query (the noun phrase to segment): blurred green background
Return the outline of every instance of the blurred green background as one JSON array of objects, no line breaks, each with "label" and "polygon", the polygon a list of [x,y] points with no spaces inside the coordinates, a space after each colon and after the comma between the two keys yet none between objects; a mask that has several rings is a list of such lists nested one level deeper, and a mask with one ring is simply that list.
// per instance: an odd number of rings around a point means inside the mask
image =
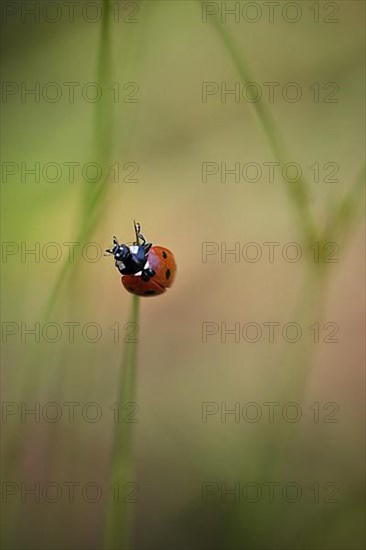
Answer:
[{"label": "blurred green background", "polygon": [[[132,511],[132,548],[144,550],[249,549],[356,550],[364,547],[363,489],[364,439],[364,231],[357,208],[363,201],[360,193],[346,225],[328,239],[339,244],[338,261],[320,269],[304,255],[297,264],[284,261],[280,252],[284,243],[295,242],[307,249],[297,211],[280,175],[271,184],[265,174],[257,183],[213,177],[202,183],[202,163],[273,162],[277,161],[251,102],[215,95],[202,102],[202,82],[217,82],[231,88],[241,79],[219,29],[223,6],[242,10],[248,2],[209,3],[217,13],[204,24],[199,1],[110,2],[109,26],[102,35],[103,18],[92,23],[94,5],[105,11],[102,2],[91,2],[87,17],[79,5],[70,23],[64,2],[57,2],[63,16],[54,23],[22,14],[25,2],[2,2],[2,82],[41,86],[54,81],[65,92],[57,103],[16,93],[2,96],[2,291],[3,471],[4,549],[102,549],[106,512],[112,499],[110,464],[116,427],[110,407],[119,400],[118,383],[129,315],[131,297],[122,288],[111,258],[103,257],[94,262],[78,257],[71,265],[64,242],[96,243],[104,252],[114,234],[123,242],[133,241],[133,219],[139,221],[148,240],[173,250],[179,269],[175,284],[165,295],[141,301],[138,337],[136,420],[133,429],[133,460],[138,503],[119,504],[121,516]],[[257,2],[263,15],[254,23],[229,17],[221,24],[248,64],[255,83],[280,82],[273,104],[264,99],[289,151],[288,160],[302,166],[317,236],[322,234],[361,171],[364,154],[364,1],[300,2],[300,20],[292,24],[281,15],[288,2],[282,2],[270,23],[265,2]],[[202,323],[240,323],[297,322],[304,330],[300,342],[289,343],[279,336],[270,344],[265,332],[256,344],[229,336],[221,343],[220,333],[202,341]],[[71,183],[65,168],[57,183],[28,176],[21,182],[21,162],[30,168],[36,163],[120,164],[119,182],[109,177],[99,185],[84,181],[79,166]],[[202,262],[204,242],[225,243],[228,249],[250,242],[260,243],[264,256],[259,262],[236,261],[232,255],[222,262],[219,253]],[[65,490],[55,504],[43,496],[22,498],[22,490],[38,483],[42,489],[47,483],[79,482],[72,504]],[[72,343],[65,328],[55,344],[24,333],[38,322],[42,328],[47,323],[79,323]],[[302,412],[298,422],[288,422],[279,414],[269,423],[265,402],[297,403]],[[232,487],[256,482],[264,492],[257,502],[231,496],[221,500],[220,486]],[[233,408],[255,402],[264,415],[257,423],[219,415],[222,407]],[[42,407],[53,401],[64,411],[58,421],[21,415],[22,407]],[[317,81],[321,87],[330,81],[338,86],[337,103],[314,102],[310,87]],[[338,164],[337,182],[315,181],[309,165]],[[336,322],[338,343],[323,342],[329,331],[321,328],[321,342],[314,343],[309,325]],[[107,87],[100,102],[87,102],[79,92],[86,83],[100,81]],[[284,101],[280,91],[287,82],[296,82],[303,92],[297,103]],[[285,483],[299,484],[303,493],[297,502],[287,503],[281,492]],[[44,261],[42,247],[53,241],[63,250],[59,262]],[[98,484],[103,494],[97,502],[88,502],[80,492],[85,483]],[[103,333],[97,342],[84,341],[80,327],[95,322]],[[96,423],[83,418],[81,408],[94,401],[103,413]],[[269,262],[263,242],[281,242],[273,263]],[[202,421],[202,408],[206,402],[217,403],[219,412]],[[122,89],[127,82],[138,83],[137,102],[122,101],[133,88]],[[67,100],[65,82],[77,82],[74,103]],[[269,502],[264,483],[279,483],[273,502]],[[326,422],[327,403],[334,403],[337,422]],[[68,420],[66,402],[78,402],[73,423]],[[217,490],[203,502],[203,484],[213,483]],[[131,170],[127,163],[137,165],[136,181],[122,181]],[[118,83],[122,99],[115,103],[109,86]],[[15,175],[4,174],[4,163],[18,163]],[[39,258],[20,251],[40,246]],[[118,322],[120,333],[117,343],[110,327]],[[338,22],[324,22],[334,8]],[[63,268],[67,275],[54,290]],[[321,412],[319,422],[313,420],[317,406]],[[313,484],[320,486],[318,503]],[[10,325],[18,332],[7,336]]]}]

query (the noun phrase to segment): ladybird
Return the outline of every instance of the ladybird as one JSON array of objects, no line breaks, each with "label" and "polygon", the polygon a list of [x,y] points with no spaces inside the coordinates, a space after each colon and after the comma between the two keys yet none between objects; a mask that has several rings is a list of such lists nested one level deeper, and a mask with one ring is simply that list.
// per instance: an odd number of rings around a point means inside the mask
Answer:
[{"label": "ladybird", "polygon": [[128,292],[140,296],[154,296],[164,293],[173,283],[177,269],[173,253],[167,248],[160,246],[155,246],[151,243],[147,243],[141,232],[141,228],[139,223],[134,222],[136,241],[130,246],[119,243],[116,237],[113,238],[113,247],[106,250],[107,253],[112,254],[115,260],[115,265],[122,276],[121,280],[123,285]]}]

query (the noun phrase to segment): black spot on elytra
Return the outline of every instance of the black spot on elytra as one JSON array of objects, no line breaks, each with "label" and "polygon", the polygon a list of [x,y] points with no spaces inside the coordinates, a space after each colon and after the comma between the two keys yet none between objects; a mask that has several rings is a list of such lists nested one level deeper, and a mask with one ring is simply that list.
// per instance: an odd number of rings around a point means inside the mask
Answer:
[{"label": "black spot on elytra", "polygon": [[133,292],[134,292],[135,289],[134,288],[129,286],[128,289],[129,290]]},{"label": "black spot on elytra", "polygon": [[148,290],[143,292],[145,293],[143,294],[148,295],[153,295],[157,292],[154,290]]},{"label": "black spot on elytra", "polygon": [[162,252],[162,256],[165,260],[167,257],[167,255],[165,251]]},{"label": "black spot on elytra", "polygon": [[171,273],[170,269],[167,269],[166,272],[165,277],[166,275],[166,279],[169,279],[171,275]]}]

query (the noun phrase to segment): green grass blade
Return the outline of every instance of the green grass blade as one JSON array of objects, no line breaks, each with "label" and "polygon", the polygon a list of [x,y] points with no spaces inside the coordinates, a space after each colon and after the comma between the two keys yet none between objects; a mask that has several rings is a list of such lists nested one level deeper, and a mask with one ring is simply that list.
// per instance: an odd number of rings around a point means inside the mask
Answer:
[{"label": "green grass blade", "polygon": [[363,166],[346,196],[340,201],[325,231],[326,240],[332,240],[340,238],[344,241],[351,228],[352,224],[356,221],[357,214],[363,210],[359,206],[365,202],[360,199],[362,199],[365,187],[365,177],[366,167]]},{"label": "green grass blade", "polygon": [[[286,182],[285,188],[287,193],[296,213],[296,221],[300,226],[301,231],[308,244],[314,241],[316,234],[315,228],[310,209],[310,196],[308,191],[309,187],[302,177],[296,184]],[[262,99],[256,100],[250,87],[247,92],[253,100],[252,104],[269,143],[270,147],[275,158],[281,164],[285,164],[289,158],[279,130],[275,123],[271,113]],[[256,81],[248,67],[243,55],[232,38],[226,26],[222,24],[216,15],[210,19],[222,41],[234,65],[237,70],[243,84]]]},{"label": "green grass blade", "polygon": [[[120,496],[117,502],[108,502],[103,549],[108,550],[129,550],[131,546],[131,541],[133,522],[133,509],[134,503],[123,503],[123,489],[126,483],[134,483],[135,478],[133,465],[132,448],[133,423],[116,422],[113,437],[110,477],[110,484],[118,484]],[[120,375],[118,398],[121,410],[128,403],[134,403],[136,398],[136,383],[137,351],[138,341],[125,343]],[[129,321],[138,327],[139,315],[139,303],[141,299],[137,296],[133,296],[131,312]]]}]

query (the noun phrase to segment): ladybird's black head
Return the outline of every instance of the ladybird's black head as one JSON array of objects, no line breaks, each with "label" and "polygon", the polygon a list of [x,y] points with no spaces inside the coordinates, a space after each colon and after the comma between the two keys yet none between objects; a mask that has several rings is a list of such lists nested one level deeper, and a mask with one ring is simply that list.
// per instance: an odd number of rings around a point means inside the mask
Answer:
[{"label": "ladybird's black head", "polygon": [[113,246],[105,251],[113,256],[115,261],[115,266],[122,275],[133,275],[141,272],[143,274],[147,273],[146,265],[148,257],[148,254],[152,246],[152,243],[147,243],[140,231],[140,224],[135,223],[136,242],[133,245],[129,246],[119,243],[116,237],[113,238]]},{"label": "ladybird's black head", "polygon": [[119,244],[114,246],[112,252],[116,261],[125,261],[131,254],[130,249],[124,244]]},{"label": "ladybird's black head", "polygon": [[115,236],[113,239],[113,247],[105,251],[113,255],[116,261],[121,262],[122,262],[129,258],[131,254],[130,250],[128,246],[124,244],[119,244]]}]

